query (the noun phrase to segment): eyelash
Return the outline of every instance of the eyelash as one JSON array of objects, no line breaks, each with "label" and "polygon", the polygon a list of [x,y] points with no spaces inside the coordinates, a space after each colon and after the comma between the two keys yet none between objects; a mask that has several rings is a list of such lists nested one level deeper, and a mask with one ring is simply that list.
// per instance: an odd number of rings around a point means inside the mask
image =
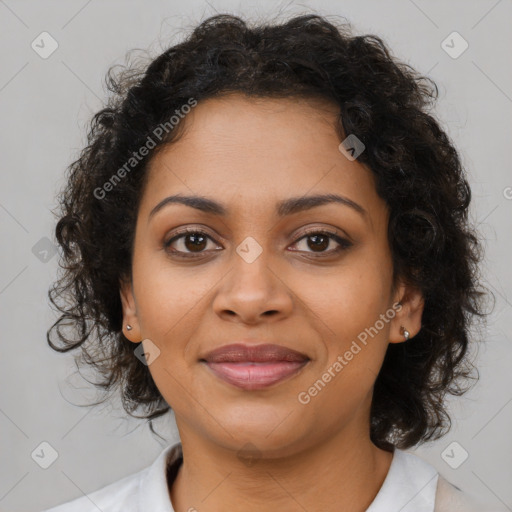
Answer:
[{"label": "eyelash", "polygon": [[[351,247],[353,244],[346,239],[341,237],[335,232],[325,229],[312,229],[301,233],[301,236],[293,243],[295,244],[304,239],[314,235],[325,235],[340,244],[336,249],[315,254],[314,252],[308,253],[314,258],[320,258],[333,255],[333,254],[341,252]],[[164,248],[171,254],[180,258],[198,258],[206,252],[190,253],[168,249],[173,242],[189,234],[198,234],[203,235],[214,242],[216,241],[206,232],[198,228],[186,228],[179,231],[170,239],[164,243]],[[299,253],[303,251],[295,251]]]}]

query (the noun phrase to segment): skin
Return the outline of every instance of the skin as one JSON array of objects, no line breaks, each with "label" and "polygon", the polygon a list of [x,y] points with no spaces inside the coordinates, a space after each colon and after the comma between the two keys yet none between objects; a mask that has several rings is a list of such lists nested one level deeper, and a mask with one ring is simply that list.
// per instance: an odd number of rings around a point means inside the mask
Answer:
[{"label": "skin", "polygon": [[[137,218],[131,281],[120,282],[125,336],[134,343],[149,339],[161,351],[149,366],[153,379],[175,414],[185,459],[169,492],[176,512],[236,510],[282,510],[364,511],[371,504],[387,475],[393,454],[375,447],[369,436],[370,407],[374,383],[389,343],[404,342],[401,325],[413,336],[420,330],[424,302],[420,292],[399,281],[393,289],[392,259],[387,237],[388,207],[377,194],[372,172],[356,160],[350,162],[338,149],[340,139],[335,130],[336,106],[316,100],[250,99],[238,93],[202,101],[184,118],[184,136],[153,157]],[[297,374],[264,390],[242,390],[217,378],[198,359],[211,349],[240,340],[280,344],[307,354],[311,361]],[[362,332],[400,301],[403,307],[308,404],[298,403],[298,394],[309,389]],[[330,203],[280,218],[275,214],[276,202],[292,197],[327,193],[344,195],[364,208],[365,216],[344,204]],[[229,212],[224,217],[180,204],[169,204],[149,219],[149,213],[162,199],[174,194],[206,196],[220,202]],[[339,243],[328,237],[319,249],[312,237],[304,237],[303,228],[334,229],[353,245],[335,253]],[[208,236],[196,251],[189,235],[181,238],[166,249],[163,245],[183,226],[205,229]],[[263,249],[259,257],[249,264],[235,250],[250,235]],[[253,463],[238,456],[249,441],[258,452]],[[195,259],[178,258],[171,249],[194,255]]]}]

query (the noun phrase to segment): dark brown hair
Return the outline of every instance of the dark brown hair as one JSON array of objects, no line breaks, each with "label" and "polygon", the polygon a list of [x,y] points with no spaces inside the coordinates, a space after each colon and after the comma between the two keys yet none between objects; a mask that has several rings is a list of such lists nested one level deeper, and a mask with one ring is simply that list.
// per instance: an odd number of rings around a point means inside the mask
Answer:
[{"label": "dark brown hair", "polygon": [[[462,394],[476,369],[469,360],[469,331],[473,317],[483,317],[484,292],[477,290],[481,245],[467,217],[471,194],[457,151],[430,111],[439,93],[436,84],[393,57],[383,41],[375,35],[354,36],[348,24],[335,25],[318,15],[300,15],[280,24],[264,24],[252,27],[236,16],[216,15],[199,24],[184,41],[173,46],[147,64],[125,68],[118,74],[110,67],[106,83],[111,94],[105,107],[94,115],[89,128],[87,145],[69,168],[66,184],[60,198],[56,238],[62,249],[62,274],[48,293],[60,316],[48,332],[48,342],[56,351],[78,350],[81,362],[94,367],[100,379],[95,384],[107,391],[120,389],[123,406],[132,417],[141,408],[153,431],[152,420],[170,410],[155,384],[147,367],[134,356],[134,346],[122,334],[122,311],[119,293],[120,278],[130,279],[135,224],[148,164],[158,149],[177,140],[180,130],[169,130],[150,152],[100,198],[98,192],[147,140],[156,128],[192,99],[199,101],[234,91],[252,97],[283,97],[323,98],[339,106],[341,133],[356,135],[367,147],[358,160],[374,172],[378,194],[386,201],[390,211],[388,237],[394,264],[394,275],[422,290],[425,302],[421,331],[409,342],[390,344],[375,385],[371,413],[371,437],[376,446],[406,448],[444,434],[450,423],[444,402],[445,394]],[[73,334],[63,328],[71,324]]]}]

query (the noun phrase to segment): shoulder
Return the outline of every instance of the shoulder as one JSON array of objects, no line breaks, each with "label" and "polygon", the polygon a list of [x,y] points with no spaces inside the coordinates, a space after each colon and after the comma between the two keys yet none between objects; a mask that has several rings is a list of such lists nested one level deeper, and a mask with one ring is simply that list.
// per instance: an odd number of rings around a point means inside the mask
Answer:
[{"label": "shoulder", "polygon": [[144,511],[161,512],[173,512],[168,490],[167,474],[176,475],[182,460],[182,448],[180,442],[165,448],[151,465],[138,472],[125,477],[98,490],[52,508],[43,510],[42,512],[99,512],[140,512]]},{"label": "shoulder", "polygon": [[432,466],[415,455],[395,448],[389,469],[381,488],[366,512],[385,512],[393,510],[404,512],[433,512],[438,473]]},{"label": "shoulder", "polygon": [[[402,512],[505,512],[509,509],[497,505],[491,506],[485,504],[475,495],[463,491],[443,477],[436,468],[418,455],[407,451],[396,449],[388,475],[378,496],[385,497],[387,501],[376,500],[377,505],[400,502]],[[375,512],[388,509],[382,506],[375,508]],[[370,507],[370,512],[374,512]]]},{"label": "shoulder", "polygon": [[507,509],[497,506],[490,506],[486,505],[475,496],[465,492],[452,484],[441,475],[439,475],[438,479],[434,512],[503,512]]}]

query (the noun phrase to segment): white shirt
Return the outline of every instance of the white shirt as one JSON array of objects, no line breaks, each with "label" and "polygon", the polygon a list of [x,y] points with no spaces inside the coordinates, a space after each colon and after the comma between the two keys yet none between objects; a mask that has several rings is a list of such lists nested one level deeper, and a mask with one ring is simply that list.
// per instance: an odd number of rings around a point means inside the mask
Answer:
[{"label": "white shirt", "polygon": [[[479,505],[442,477],[434,467],[416,455],[395,448],[391,465],[381,488],[366,512],[499,512],[506,509],[484,507]],[[167,480],[167,472],[172,483],[182,462],[182,448],[179,442],[165,448],[151,465],[140,471],[115,482],[96,491],[42,512],[175,512],[170,499]]]}]

